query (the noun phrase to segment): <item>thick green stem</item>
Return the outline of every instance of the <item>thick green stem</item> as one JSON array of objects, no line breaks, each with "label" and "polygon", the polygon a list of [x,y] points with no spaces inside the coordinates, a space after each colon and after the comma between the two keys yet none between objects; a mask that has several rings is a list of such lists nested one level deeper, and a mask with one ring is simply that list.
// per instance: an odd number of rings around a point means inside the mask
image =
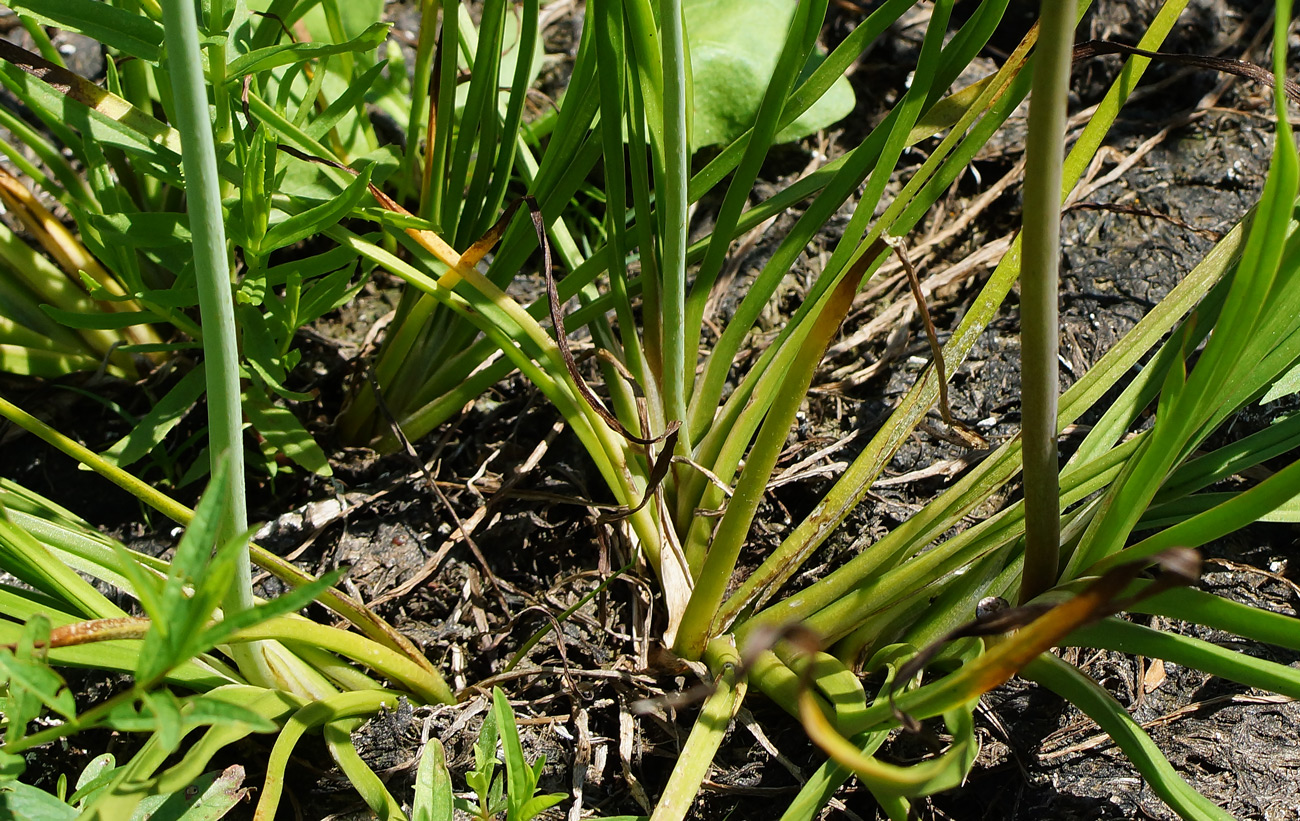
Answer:
[{"label": "thick green stem", "polygon": [[714,682],[714,690],[706,702],[678,758],[663,794],[656,805],[651,821],[681,821],[686,818],[726,734],[729,724],[738,711],[747,689],[746,681],[738,675],[739,658],[733,646],[718,647],[722,670]]},{"label": "thick green stem", "polygon": [[1024,197],[1021,287],[1022,422],[1026,524],[1026,556],[1020,596],[1022,603],[1054,586],[1058,574],[1060,523],[1057,435],[1057,410],[1059,393],[1058,350],[1058,291],[1060,206],[1069,77],[1076,10],[1076,0],[1043,0],[1039,41],[1030,110]]},{"label": "thick green stem", "polygon": [[[687,61],[681,0],[665,0],[660,10],[662,39],[663,89],[663,157],[662,190],[656,193],[665,217],[661,226],[663,293],[663,396],[667,420],[686,421],[686,386],[692,379],[696,361],[695,351],[685,351],[685,312],[689,160],[687,142]],[[679,438],[679,452],[691,452],[690,431],[684,425]]]},{"label": "thick green stem", "polygon": [[[210,453],[214,464],[224,458],[231,478],[226,516],[217,537],[220,544],[247,530],[238,355],[231,284],[213,136],[198,39],[199,31],[194,4],[185,0],[167,0],[163,3],[165,36],[177,113],[177,126],[183,145],[183,165],[187,189],[187,207],[193,239],[193,250],[202,324],[207,378]],[[246,553],[239,563],[239,577],[223,603],[227,610],[242,610],[252,606],[251,566]]]}]

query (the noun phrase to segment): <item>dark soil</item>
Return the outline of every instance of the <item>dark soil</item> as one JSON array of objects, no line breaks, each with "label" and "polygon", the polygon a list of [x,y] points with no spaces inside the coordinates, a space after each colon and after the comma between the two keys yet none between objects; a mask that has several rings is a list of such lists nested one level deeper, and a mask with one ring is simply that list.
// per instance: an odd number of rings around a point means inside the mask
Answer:
[{"label": "dark soil", "polygon": [[[460,788],[492,683],[504,688],[518,712],[527,754],[548,758],[541,789],[574,795],[547,817],[649,813],[695,718],[694,708],[633,710],[635,702],[691,688],[697,677],[659,653],[645,619],[658,608],[653,587],[626,571],[627,547],[583,500],[604,501],[598,478],[552,408],[522,378],[509,379],[415,449],[436,480],[432,487],[413,458],[336,447],[330,428],[368,330],[395,304],[395,283],[376,277],[353,303],[304,334],[300,386],[321,389],[319,405],[298,408],[334,455],[335,485],[299,477],[256,480],[253,517],[273,523],[259,541],[316,572],[348,566],[346,587],[422,646],[465,699],[453,708],[399,707],[359,731],[358,747],[400,798],[409,799],[421,739],[441,738]],[[1115,128],[1085,196],[1065,213],[1061,312],[1063,388],[1084,372],[1150,309],[1258,199],[1271,149],[1269,93],[1239,80],[1156,65]],[[1113,692],[1193,785],[1238,818],[1300,819],[1300,706],[1191,671],[1117,653],[1064,653]],[[969,819],[1117,819],[1174,817],[1096,726],[1049,693],[1017,680],[987,695],[977,716],[983,751],[963,788],[919,804],[919,817]],[[906,291],[896,284],[869,291],[843,329],[853,344],[833,352],[782,465],[788,466],[835,442],[842,446],[769,495],[752,538],[756,563],[810,508],[913,384],[930,353],[914,316],[908,336],[882,331],[852,338]],[[726,739],[694,813],[698,818],[776,819],[822,759],[794,720],[753,694]],[[922,430],[903,446],[868,499],[792,585],[803,586],[901,522],[959,475],[969,451]],[[2,471],[136,545],[165,550],[176,534],[115,489],[26,437],[4,433]],[[952,380],[952,412],[995,445],[1019,430],[1017,316],[1013,298]],[[1297,545],[1294,529],[1261,525],[1208,547],[1207,589],[1294,615],[1300,596],[1289,560]],[[865,57],[852,77],[861,109],[820,145],[832,157],[852,146],[902,90],[922,31],[910,17],[897,36]],[[1267,21],[1265,3],[1195,0],[1165,50],[1242,56]],[[1014,179],[969,225],[920,254],[921,277],[939,275],[1014,231],[1019,221],[1019,184]],[[58,386],[6,385],[26,408],[42,408],[57,426],[100,450],[126,431],[117,415]],[[367,817],[322,752],[306,741],[290,784],[302,818]],[[1022,152],[1023,122],[1009,126],[917,235],[940,232],[993,183],[1012,172]],[[1098,0],[1084,27],[1093,36],[1132,43],[1160,4],[1149,0]],[[998,256],[933,289],[931,309],[943,339]],[[1119,67],[1110,56],[1076,66],[1074,112],[1097,102]],[[852,781],[838,792],[825,817],[881,818],[869,793]],[[608,587],[535,646],[513,672],[505,667],[524,641],[613,575]],[[760,266],[798,214],[782,216],[739,263],[735,289]],[[780,152],[764,174],[770,185],[808,165],[815,139]],[[547,51],[569,55],[580,23],[571,13],[555,16]],[[857,3],[833,4],[825,35],[832,45],[862,17]],[[1033,4],[1015,3],[996,48],[1012,48],[1032,20]],[[133,386],[96,386],[132,411],[150,402]],[[237,752],[257,785],[266,749],[249,745]],[[44,774],[76,774],[88,752],[62,756]],[[781,295],[770,319],[773,328],[800,298],[798,285]],[[1294,666],[1300,656],[1253,645],[1245,651]],[[114,682],[91,678],[79,693],[92,698]],[[819,247],[802,259],[799,274],[817,273]],[[1183,624],[1159,623],[1160,628],[1224,640]],[[548,83],[563,84],[565,59],[549,66]],[[1106,175],[1136,151],[1140,159],[1112,181]],[[391,10],[399,26],[413,25],[406,5]],[[1242,420],[1236,434],[1267,422],[1263,416]],[[828,253],[848,213],[823,240]],[[1265,64],[1268,50],[1259,46],[1247,58]],[[450,538],[463,525],[471,538]]]}]

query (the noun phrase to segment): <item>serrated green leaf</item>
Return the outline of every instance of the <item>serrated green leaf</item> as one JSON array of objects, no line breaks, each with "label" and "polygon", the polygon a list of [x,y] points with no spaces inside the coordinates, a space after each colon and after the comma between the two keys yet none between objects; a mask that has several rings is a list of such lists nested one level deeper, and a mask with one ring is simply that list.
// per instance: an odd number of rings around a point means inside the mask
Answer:
[{"label": "serrated green leaf", "polygon": [[9,698],[5,700],[5,743],[12,743],[26,735],[27,723],[39,716],[43,697],[34,687],[48,688],[51,684],[43,672],[52,674],[47,668],[14,658],[8,650],[0,650],[0,680],[9,692]]},{"label": "serrated green leaf", "polygon": [[114,541],[109,544],[117,559],[117,570],[128,580],[130,592],[134,595],[147,615],[161,612],[161,597],[164,581],[137,562],[131,552],[122,545]]},{"label": "serrated green leaf", "polygon": [[56,4],[45,0],[10,0],[9,6],[41,23],[85,35],[125,54],[150,62],[158,61],[163,40],[163,27],[147,16],[118,8],[98,0],[60,0]]},{"label": "serrated green leaf", "polygon": [[75,792],[68,800],[69,804],[82,808],[92,801],[95,794],[110,783],[115,776],[116,760],[112,753],[103,753],[90,761],[79,775],[75,784]]},{"label": "serrated green leaf", "polygon": [[494,816],[507,809],[507,803],[504,796],[505,786],[505,781],[504,776],[498,774],[493,780],[488,792],[488,805],[490,812]]},{"label": "serrated green leaf", "polygon": [[[233,214],[228,226],[230,234],[236,243],[248,249],[253,257],[260,257],[260,249],[268,227],[271,208],[269,193],[273,186],[277,152],[268,149],[266,129],[256,128],[251,141],[244,145],[244,164],[245,168],[244,183],[240,188],[240,210]],[[260,258],[249,262],[252,268],[262,267]]]},{"label": "serrated green leaf", "polygon": [[124,732],[151,732],[156,727],[156,720],[151,710],[137,698],[132,700],[125,700],[113,705],[110,709],[101,716],[98,725]]},{"label": "serrated green leaf", "polygon": [[[168,583],[172,589],[167,592],[180,598],[187,598],[182,589],[187,582],[197,578],[205,568],[213,551],[220,525],[226,513],[227,502],[226,485],[230,480],[227,464],[224,460],[218,464],[210,482],[182,536],[169,567]],[[149,614],[155,618],[165,618],[168,614]]]},{"label": "serrated green leaf", "polygon": [[164,796],[151,796],[142,800],[131,821],[214,821],[223,817],[244,800],[248,790],[242,786],[246,776],[242,766],[233,765],[221,773],[213,772],[202,775],[186,788]]},{"label": "serrated green leaf", "polygon": [[187,309],[198,305],[197,287],[177,287],[166,289],[147,290],[136,296],[140,301],[148,303],[162,309]]},{"label": "serrated green leaf", "polygon": [[356,252],[348,248],[339,246],[320,254],[268,267],[263,273],[268,287],[284,285],[291,274],[296,274],[306,281],[354,264],[358,258]]},{"label": "serrated green leaf", "polygon": [[274,732],[277,728],[277,724],[261,714],[225,699],[210,697],[206,695],[188,697],[185,701],[184,719],[187,727],[227,724],[238,725],[253,733],[265,733]]},{"label": "serrated green leaf", "polygon": [[381,22],[373,22],[355,38],[341,43],[330,42],[328,38],[315,42],[281,44],[255,50],[237,57],[230,61],[227,68],[227,79],[232,82],[245,75],[268,70],[282,66],[338,54],[370,51],[376,48],[387,36],[389,24]]},{"label": "serrated green leaf", "polygon": [[344,569],[336,569],[310,582],[298,586],[275,598],[251,608],[227,616],[219,622],[214,623],[204,631],[200,642],[201,652],[226,641],[229,637],[243,629],[295,612],[308,605],[342,578]]},{"label": "serrated green leaf", "polygon": [[496,749],[498,736],[497,715],[495,709],[491,709],[485,714],[478,738],[474,747],[475,773],[481,774],[494,772],[496,765]]},{"label": "serrated green leaf", "polygon": [[541,813],[565,800],[568,796],[562,793],[553,793],[533,797],[523,804],[519,811],[517,818],[521,821],[529,821]]},{"label": "serrated green leaf", "polygon": [[[265,270],[254,268],[244,277],[235,296],[238,306],[260,306],[265,304],[267,286]],[[246,313],[236,319],[242,321],[255,321],[259,318],[253,313]]]},{"label": "serrated green leaf", "polygon": [[34,660],[17,658],[6,650],[0,650],[0,674],[7,679],[13,714],[8,716],[9,724],[8,731],[21,731],[25,723],[38,715],[40,704],[66,718],[73,718],[76,712],[74,698],[61,677],[45,663]]},{"label": "serrated green leaf", "polygon": [[138,421],[132,430],[100,455],[119,467],[125,467],[134,463],[158,446],[172,429],[182,421],[203,395],[206,387],[205,366],[201,363],[187,374]]},{"label": "serrated green leaf", "polygon": [[536,766],[530,766],[525,759],[519,736],[516,718],[503,692],[494,686],[493,695],[493,710],[500,735],[508,784],[507,795],[507,821],[527,821],[539,813],[565,798],[562,794],[535,796],[536,785],[545,761],[544,757],[540,758]]},{"label": "serrated green leaf", "polygon": [[[210,619],[232,576],[228,546],[224,545],[213,555],[213,546],[229,500],[225,484],[230,480],[224,459],[219,465],[177,547],[159,596],[152,602],[142,596],[141,603],[152,621],[141,652],[136,674],[140,681],[151,681],[197,654],[203,626]],[[236,540],[247,538],[243,533]]]},{"label": "serrated green leaf", "polygon": [[94,299],[109,302],[126,302],[131,300],[132,296],[128,294],[113,293],[107,289],[85,271],[78,271],[78,279],[84,290]]},{"label": "serrated green leaf", "polygon": [[346,115],[355,114],[357,107],[365,102],[375,82],[383,73],[386,63],[380,62],[368,69],[344,88],[343,92],[333,99],[324,111],[312,118],[311,122],[305,126],[305,132],[314,139],[323,139]]},{"label": "serrated green leaf", "polygon": [[[281,396],[297,401],[308,401],[312,396],[289,390],[284,384],[286,373],[279,349],[279,342],[292,333],[293,329],[284,326],[281,318],[258,311],[256,307],[242,301],[235,305],[236,316],[239,322],[242,336],[242,346],[245,364],[268,386]],[[250,395],[255,389],[250,385]]]},{"label": "serrated green leaf", "polygon": [[141,703],[143,708],[153,715],[155,721],[154,742],[160,749],[170,753],[177,749],[187,728],[183,719],[181,703],[170,690],[162,689],[141,694]]}]

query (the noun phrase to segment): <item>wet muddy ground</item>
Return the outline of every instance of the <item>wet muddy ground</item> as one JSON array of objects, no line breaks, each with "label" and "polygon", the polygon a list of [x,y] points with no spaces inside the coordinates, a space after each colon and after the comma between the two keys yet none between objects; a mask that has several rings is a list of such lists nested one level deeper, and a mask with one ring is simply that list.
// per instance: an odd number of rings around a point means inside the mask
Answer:
[{"label": "wet muddy ground", "polygon": [[[409,795],[421,738],[443,739],[458,785],[472,761],[472,742],[487,706],[482,689],[498,683],[516,704],[527,753],[548,757],[542,789],[575,795],[547,817],[648,813],[694,720],[692,708],[634,712],[634,703],[695,684],[694,673],[665,661],[653,642],[654,587],[627,571],[627,545],[582,500],[603,501],[599,478],[546,401],[522,379],[513,376],[415,448],[436,479],[432,487],[412,457],[338,448],[333,456],[336,484],[290,475],[253,484],[252,518],[276,523],[259,541],[315,571],[348,566],[347,588],[420,644],[466,698],[457,707],[399,709],[362,729],[358,746],[400,797]],[[1156,66],[1120,121],[1063,222],[1062,382],[1067,387],[1141,318],[1258,199],[1272,143],[1267,91],[1210,73]],[[1300,706],[1179,667],[1112,653],[1064,652],[1126,704],[1184,776],[1237,818],[1300,819]],[[1016,680],[986,696],[976,719],[983,750],[964,788],[918,805],[922,819],[1113,819],[1174,817],[1096,726],[1049,693]],[[930,353],[900,281],[880,275],[845,324],[782,465],[790,468],[818,449],[828,452],[770,491],[751,539],[754,565],[812,506],[915,380]],[[1013,122],[913,239],[941,338],[956,324],[1018,223],[1023,127]],[[775,819],[822,760],[794,721],[756,694],[731,729],[695,810],[699,818]],[[792,585],[803,585],[895,526],[944,488],[977,455],[922,430],[904,445],[866,501]],[[25,438],[5,435],[0,469],[140,547],[164,552],[175,538],[169,527],[99,480]],[[292,388],[321,391],[319,404],[298,408],[329,448],[332,422],[366,333],[395,303],[396,283],[377,275],[358,300],[302,335],[305,362]],[[953,412],[995,445],[1019,429],[1017,316],[1014,295],[952,380]],[[1208,548],[1207,589],[1287,613],[1297,610],[1294,529],[1260,524]],[[921,29],[902,27],[890,44],[868,54],[853,76],[860,111],[825,134],[779,152],[765,173],[772,182],[803,169],[818,151],[833,156],[852,144],[903,86]],[[1267,50],[1250,44],[1268,24],[1254,2],[1196,1],[1165,49],[1266,60]],[[367,817],[321,751],[305,745],[296,766],[294,798],[303,817]],[[112,412],[58,388],[26,385],[22,404],[49,408],[55,424],[99,448],[126,432]],[[1100,2],[1085,25],[1090,35],[1132,43],[1158,4],[1141,0]],[[1075,113],[1096,102],[1120,65],[1113,56],[1076,67]],[[880,818],[871,796],[852,781],[833,800],[827,817]],[[512,656],[535,632],[603,583],[608,586],[507,671]],[[1014,3],[999,48],[1010,49],[1031,20],[1030,4]],[[738,267],[737,289],[775,247],[758,238]],[[836,3],[825,35],[833,44],[861,14]],[[72,772],[98,749],[86,738],[50,770]],[[237,752],[255,784],[266,752],[254,741]],[[556,14],[549,42],[562,53],[577,21]],[[837,229],[834,222],[822,248],[809,249],[799,274],[814,274]],[[114,399],[136,409],[149,401],[136,389],[118,385]],[[86,696],[112,687],[114,681],[89,675],[78,684]],[[797,285],[773,308],[772,325],[799,300]],[[1246,651],[1293,665],[1298,658],[1263,646]],[[1242,430],[1264,424],[1276,407],[1239,421]],[[798,214],[783,215],[767,233],[778,238]],[[905,739],[885,748],[886,757],[910,754]]]}]

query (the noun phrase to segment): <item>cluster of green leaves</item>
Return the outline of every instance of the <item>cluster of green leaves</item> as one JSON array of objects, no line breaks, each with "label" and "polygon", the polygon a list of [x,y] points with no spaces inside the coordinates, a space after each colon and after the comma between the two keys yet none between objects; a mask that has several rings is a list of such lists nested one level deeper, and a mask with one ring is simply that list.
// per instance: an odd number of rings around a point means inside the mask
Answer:
[{"label": "cluster of green leaves", "polygon": [[[1124,390],[1061,473],[1049,551],[1046,583],[1022,584],[1027,512],[1020,502],[943,542],[939,539],[1020,472],[1024,441],[1008,442],[930,505],[833,573],[791,594],[781,589],[846,517],[938,397],[937,371],[928,372],[820,503],[772,554],[728,592],[760,500],[824,351],[856,292],[1026,96],[1034,64],[1032,33],[993,76],[945,100],[943,93],[995,31],[1007,4],[986,1],[950,36],[951,3],[936,2],[911,86],[885,119],[847,156],[763,202],[750,203],[752,183],[782,127],[829,87],[829,80],[911,5],[885,2],[798,87],[827,7],[800,4],[752,126],[695,175],[689,173],[691,85],[684,6],[592,5],[568,90],[528,190],[538,203],[558,265],[567,270],[555,300],[520,306],[503,291],[535,247],[522,214],[502,230],[500,249],[481,273],[482,248],[459,253],[487,223],[447,244],[447,226],[402,224],[418,269],[373,257],[446,308],[458,340],[415,364],[427,374],[394,390],[400,425],[418,436],[515,366],[552,400],[592,456],[664,590],[667,640],[684,656],[704,659],[719,676],[731,665],[745,670],[733,686],[718,686],[655,813],[665,819],[684,815],[740,698],[755,686],[796,714],[811,693],[814,715],[829,715],[834,733],[814,733],[830,749],[877,747],[898,720],[888,698],[868,696],[849,670],[885,668],[950,633],[989,594],[1051,601],[1078,593],[1078,605],[1051,611],[994,650],[977,641],[958,642],[940,655],[934,671],[961,670],[926,685],[901,681],[898,706],[917,718],[941,715],[964,742],[919,768],[896,768],[863,754],[833,761],[818,789],[857,773],[894,818],[907,816],[910,799],[959,784],[973,762],[969,719],[980,694],[1021,669],[1079,702],[1108,725],[1168,803],[1191,818],[1215,816],[1103,692],[1043,653],[1055,645],[1133,631],[1087,626],[1116,601],[1154,609],[1197,598],[1211,614],[1233,606],[1199,593],[1167,591],[1142,602],[1119,588],[1102,595],[1083,586],[1088,577],[1179,544],[1193,546],[1267,516],[1284,516],[1293,496],[1289,469],[1248,492],[1173,503],[1242,468],[1293,444],[1288,421],[1201,461],[1189,458],[1230,415],[1258,400],[1296,365],[1294,316],[1258,309],[1279,298],[1296,272],[1282,251],[1289,224],[1233,231],[1148,318],[1063,396],[1047,421],[1059,429],[1093,407],[1156,347],[1155,358]],[[756,279],[722,332],[697,361],[708,300],[738,233],[810,195],[813,202]],[[792,318],[746,372],[732,366],[762,310],[799,255],[828,219],[865,184],[843,238]],[[1140,650],[1288,694],[1297,691],[1295,672],[1238,655],[1230,665],[1194,643],[1151,636]],[[1061,186],[1043,199],[1058,202],[1078,181],[1149,61],[1132,58],[1060,167]],[[1021,243],[1015,242],[944,348],[945,373],[954,373],[1021,274]],[[607,208],[602,233],[576,241],[563,207],[600,157]],[[547,334],[538,320],[549,311],[554,325],[585,326],[599,349],[609,411],[569,360],[565,336]],[[1227,319],[1238,332],[1212,335],[1226,358],[1180,379],[1189,356],[1218,320],[1222,304],[1256,306]],[[879,199],[905,146],[947,132],[880,215]],[[687,247],[688,205],[714,189],[723,195],[712,233]],[[769,636],[793,620],[820,635],[830,652],[811,655]],[[1170,0],[1153,20],[1141,48],[1157,49],[1187,3]],[[1245,636],[1277,635],[1273,614],[1240,609],[1233,630]],[[1156,497],[1171,514],[1158,534],[1129,546]],[[1263,202],[1289,214],[1295,190],[1273,181]],[[1159,421],[1153,430],[1124,441],[1153,400]],[[403,316],[389,338],[424,336]],[[576,295],[582,307],[565,318],[555,304]],[[396,440],[372,423],[373,443],[392,447]],[[1272,179],[1286,181],[1289,160],[1275,161]],[[759,648],[755,660],[742,665],[736,648]],[[1053,351],[1029,349],[1025,359],[1055,360]],[[1249,296],[1226,295],[1251,281]],[[803,801],[794,818],[818,806]],[[1229,623],[1203,614],[1198,623]]]},{"label": "cluster of green leaves", "polygon": [[[537,794],[537,786],[546,762],[545,755],[530,765],[525,760],[514,713],[500,688],[493,688],[491,709],[485,715],[474,750],[474,768],[464,777],[476,801],[455,797],[442,745],[437,739],[429,739],[421,756],[416,779],[416,792],[412,810],[412,821],[452,821],[455,809],[465,813],[476,821],[492,821],[504,813],[507,821],[528,821],[564,799],[564,794]],[[500,772],[497,751],[499,741],[505,762],[504,773]]]},{"label": "cluster of green leaves", "polygon": [[[17,140],[0,148],[32,182],[31,191],[12,179],[5,204],[24,200],[27,227],[52,261],[4,229],[0,285],[6,294],[0,330],[6,372],[48,377],[105,366],[115,375],[135,376],[140,356],[147,363],[202,345],[191,228],[182,200],[181,135],[176,129],[176,103],[169,90],[161,11],[156,5],[71,0],[67,3],[13,2],[40,55],[7,46],[0,81],[43,126],[35,129],[9,110],[0,115],[0,122]],[[300,357],[293,340],[298,329],[350,300],[364,284],[372,267],[359,264],[358,255],[333,248],[280,261],[274,255],[338,222],[356,207],[370,180],[380,181],[398,166],[394,151],[380,147],[365,108],[369,101],[392,108],[410,92],[401,64],[391,69],[373,54],[386,37],[385,25],[357,25],[358,16],[377,15],[380,4],[363,3],[343,14],[335,3],[305,22],[319,42],[279,42],[284,26],[293,26],[308,11],[270,3],[262,16],[241,3],[226,5],[222,21],[204,21],[221,43],[210,46],[208,76],[213,86],[226,221],[241,262],[237,292],[243,408],[267,455],[263,464],[274,473],[278,453],[310,471],[329,474],[328,460],[294,415],[279,400],[311,399],[286,384]],[[203,364],[150,387],[159,390],[150,410],[104,455],[125,468],[155,450],[204,394]],[[66,71],[43,26],[54,26],[96,37],[108,50],[106,89]],[[364,166],[363,178],[342,189],[316,168],[279,155],[270,128],[293,131],[298,142],[326,154],[325,140],[342,160]],[[165,478],[178,486],[203,476],[207,464],[201,432],[154,460],[171,469]],[[77,223],[74,237],[42,208],[36,194],[58,203]],[[235,116],[246,82],[249,118]]]},{"label": "cluster of green leaves", "polygon": [[[214,753],[252,733],[273,732],[303,717],[326,729],[355,715],[340,707],[364,703],[370,713],[399,696],[342,659],[367,665],[421,703],[448,702],[452,696],[421,655],[389,637],[396,650],[340,629],[318,625],[291,614],[326,590],[338,576],[302,583],[289,593],[246,610],[226,614],[217,606],[233,582],[238,553],[247,548],[247,534],[212,551],[226,496],[219,485],[203,499],[170,563],[135,553],[102,536],[67,511],[7,481],[0,490],[0,565],[30,586],[0,588],[6,619],[0,626],[0,663],[3,667],[5,735],[3,758],[6,784],[22,773],[24,753],[84,730],[100,728],[148,735],[143,749],[127,763],[114,769],[110,785],[85,806],[86,817],[126,818],[144,801],[181,791],[196,782]],[[107,701],[79,710],[61,676],[52,668],[61,666],[90,667],[131,673],[134,686]],[[232,646],[291,641],[301,661],[273,663],[274,681],[229,664]],[[131,617],[84,579],[82,573],[137,599],[148,618]],[[30,721],[47,713],[60,719],[30,733]],[[157,772],[182,745],[187,753],[182,761]],[[387,627],[372,617],[362,629]]]},{"label": "cluster of green leaves", "polygon": [[[67,776],[61,776],[56,792],[51,793],[17,781],[7,781],[0,785],[0,804],[7,812],[7,816],[18,821],[73,821],[94,806],[96,800],[109,786],[118,769],[115,757],[109,752],[93,758],[77,778],[71,795],[67,794]],[[225,816],[246,800],[247,789],[243,787],[244,773],[242,766],[232,765],[224,770],[205,773],[181,790],[168,794],[156,794],[142,800],[130,817],[130,821],[144,821],[148,819],[179,821],[211,821]]]},{"label": "cluster of green leaves", "polygon": [[[746,50],[730,4],[638,0],[590,4],[567,88],[553,111],[529,122],[527,99],[538,68],[539,2],[485,1],[476,22],[459,1],[425,0],[411,81],[393,49],[387,67],[371,53],[382,41],[378,4],[271,0],[261,15],[213,0],[205,24],[205,99],[185,99],[164,80],[200,63],[180,56],[174,22],[149,2],[44,4],[17,1],[45,56],[7,56],[0,77],[90,172],[83,183],[45,134],[15,131],[43,162],[23,171],[77,219],[80,239],[117,290],[79,263],[63,277],[116,312],[74,306],[34,313],[99,332],[166,322],[205,348],[204,372],[190,372],[107,457],[83,451],[0,399],[2,412],[182,521],[188,512],[126,476],[120,466],[157,446],[206,386],[237,446],[241,412],[273,450],[321,472],[325,455],[278,400],[303,399],[289,387],[295,329],[348,299],[367,272],[379,266],[409,283],[373,368],[378,388],[406,436],[423,436],[516,367],[551,400],[591,456],[664,593],[663,638],[685,657],[706,661],[718,680],[654,813],[665,821],[685,817],[740,701],[755,687],[800,718],[832,758],[791,805],[786,818],[813,818],[841,782],[856,774],[892,818],[907,817],[912,799],[960,784],[974,762],[973,710],[981,694],[1019,671],[1070,698],[1111,733],[1162,797],[1185,818],[1220,818],[1101,687],[1048,652],[1062,643],[1136,651],[1288,695],[1300,695],[1300,677],[1290,668],[1105,617],[1120,604],[1295,648],[1294,620],[1135,575],[1171,546],[1193,547],[1264,518],[1295,519],[1296,462],[1246,491],[1201,492],[1300,443],[1297,415],[1203,456],[1196,453],[1240,409],[1293,392],[1300,361],[1296,160],[1280,96],[1278,149],[1261,205],[1049,411],[1045,429],[1002,445],[942,495],[832,573],[793,592],[787,584],[850,513],[940,395],[939,376],[955,373],[1022,273],[1022,250],[1042,241],[1035,231],[1011,246],[941,351],[945,367],[929,369],[817,506],[749,576],[731,582],[765,491],[825,350],[860,290],[1027,96],[1035,66],[1060,53],[1069,36],[1036,46],[1032,31],[992,76],[951,95],[948,90],[998,30],[1009,0],[982,0],[952,32],[954,0],[934,2],[911,83],[881,122],[841,158],[753,203],[752,187],[775,144],[843,110],[843,72],[911,7],[910,0],[884,1],[828,56],[816,47],[829,1],[765,4],[766,58]],[[21,717],[46,709],[70,720],[52,738],[110,713],[155,738],[95,807],[171,791],[198,770],[155,772],[200,700],[234,687],[258,689],[264,728],[278,728],[259,813],[275,812],[289,755],[304,732],[319,728],[337,763],[376,811],[398,817],[402,808],[351,747],[349,732],[397,694],[332,655],[364,660],[424,702],[451,698],[432,666],[389,628],[322,583],[270,610],[254,608],[237,545],[175,568],[123,552],[14,488],[0,530],[5,567],[36,591],[6,590],[9,692]],[[525,764],[503,697],[492,710],[507,755],[503,782],[489,741],[477,757],[468,812],[529,818],[555,797],[534,796],[540,767]],[[1015,503],[963,530],[962,521],[1020,475],[1025,448],[1052,448],[1053,433],[1095,407],[1102,416],[1063,470],[1051,505]],[[734,363],[801,253],[848,201],[854,213],[802,304],[746,370]],[[797,203],[804,209],[715,339],[702,332],[738,236]],[[1075,187],[1149,61],[1132,57],[1053,176],[1035,175],[1038,201],[1052,203]],[[50,619],[49,660],[136,671],[144,691],[78,715],[37,657]],[[36,23],[81,30],[132,60],[110,67],[107,91],[60,70]],[[955,741],[943,754],[905,768],[874,756],[901,718],[942,717]],[[980,598],[1021,594],[1037,617],[1000,642],[966,637],[927,651],[969,618]],[[75,567],[134,595],[153,623],[118,623],[93,650],[54,637],[86,620],[124,618],[68,567]],[[339,422],[344,437],[390,449],[399,442],[367,383]],[[243,500],[232,483],[212,487],[214,517],[196,519],[198,545],[237,544]],[[451,787],[432,743],[421,770],[421,817],[446,818]],[[374,641],[282,615],[316,591]],[[506,292],[541,242],[549,297],[524,306]],[[575,362],[565,330],[583,329],[598,350],[606,397],[598,399]],[[906,147],[934,138],[926,159],[887,206],[881,200]],[[1139,45],[1156,50],[1188,3],[1166,0]],[[378,144],[368,105],[407,125],[405,150]],[[691,207],[710,194],[720,202],[710,233],[687,244]],[[236,303],[229,315],[191,316],[206,281]],[[218,148],[196,148],[179,117],[207,126],[210,101]],[[200,572],[249,590],[241,606],[206,588]],[[130,373],[119,344],[76,353]],[[226,362],[212,343],[214,333],[238,333],[242,358]],[[1289,3],[1279,2],[1275,65],[1281,75]],[[189,235],[216,258],[191,267],[180,250]],[[1058,159],[1060,138],[1035,125],[1030,139]],[[4,750],[11,756],[46,737],[20,729]],[[300,585],[303,575],[254,550],[255,560]],[[1026,343],[1025,360],[1055,367],[1049,346]],[[886,672],[886,688],[868,695],[857,671]],[[717,142],[719,151],[692,175],[692,150]],[[169,349],[135,339],[126,352],[157,355]],[[238,287],[226,287],[232,248],[239,248]],[[789,639],[793,620],[824,649]],[[206,150],[213,172],[192,171],[187,162]],[[521,193],[537,204],[535,214],[509,208]],[[201,695],[174,697],[161,684],[183,684]],[[230,742],[211,725],[205,752]],[[314,33],[309,43],[289,37],[300,21]],[[1154,402],[1155,425],[1131,435]],[[187,208],[179,211],[183,141]],[[1025,393],[1055,393],[1026,377]],[[930,659],[925,680],[907,662]],[[213,435],[212,456],[232,455]]]}]

